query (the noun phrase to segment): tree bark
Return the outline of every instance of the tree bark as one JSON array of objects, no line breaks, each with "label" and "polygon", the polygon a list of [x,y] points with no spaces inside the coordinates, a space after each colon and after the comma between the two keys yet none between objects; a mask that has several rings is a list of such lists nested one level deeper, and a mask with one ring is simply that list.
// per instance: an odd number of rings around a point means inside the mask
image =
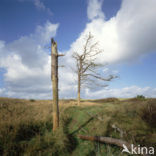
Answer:
[{"label": "tree bark", "polygon": [[123,147],[123,144],[127,146],[128,149],[130,149],[130,144],[125,141],[119,139],[115,139],[110,137],[94,136],[87,136],[79,135],[78,137],[85,140],[96,141],[97,141],[110,144],[116,145],[120,147]]},{"label": "tree bark", "polygon": [[80,96],[81,84],[80,73],[78,73],[78,95],[77,99],[78,103],[78,107],[80,104]]},{"label": "tree bark", "polygon": [[[88,136],[80,135],[78,136],[80,139],[92,141],[96,141],[109,144],[115,145],[121,147],[123,147],[123,144],[127,146],[126,147],[129,149],[127,150],[131,150],[131,144],[123,140],[119,139],[117,139],[109,137],[95,136]],[[140,154],[144,156],[150,156],[147,154]],[[137,148],[135,149],[138,150],[137,147],[138,146],[133,146]]]},{"label": "tree bark", "polygon": [[53,93],[53,131],[55,131],[59,126],[59,113],[58,98],[58,55],[57,48],[57,44],[52,38],[51,43],[51,71],[52,69],[51,74],[52,83]]}]

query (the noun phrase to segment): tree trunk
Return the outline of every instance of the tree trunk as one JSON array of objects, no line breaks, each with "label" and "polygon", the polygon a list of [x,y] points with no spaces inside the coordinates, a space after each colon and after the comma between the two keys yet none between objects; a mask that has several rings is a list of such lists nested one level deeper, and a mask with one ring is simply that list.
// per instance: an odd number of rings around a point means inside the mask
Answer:
[{"label": "tree trunk", "polygon": [[59,126],[59,113],[58,98],[58,55],[57,48],[57,44],[52,38],[51,43],[51,70],[52,68],[51,75],[52,82],[53,94],[53,131],[55,131]]},{"label": "tree trunk", "polygon": [[[108,144],[117,145],[115,146],[122,147],[122,149],[124,144],[127,148],[127,149],[131,151],[131,144],[123,140],[119,139],[112,138],[110,137],[96,136],[89,136],[79,135],[78,137],[81,139],[85,140],[94,141],[100,142]],[[134,144],[134,147],[136,147],[136,151],[140,151],[140,149],[136,146]],[[140,155],[146,156],[150,156],[148,154],[145,153],[143,154]]]},{"label": "tree trunk", "polygon": [[81,87],[80,89],[81,84],[80,73],[79,71],[78,76],[78,98],[77,96],[78,107],[80,104],[80,91]]},{"label": "tree trunk", "polygon": [[78,137],[84,140],[96,141],[105,143],[110,144],[116,145],[120,147],[123,147],[123,144],[127,146],[128,149],[130,149],[130,144],[127,142],[122,140],[109,137],[95,136],[87,136],[79,135]]}]

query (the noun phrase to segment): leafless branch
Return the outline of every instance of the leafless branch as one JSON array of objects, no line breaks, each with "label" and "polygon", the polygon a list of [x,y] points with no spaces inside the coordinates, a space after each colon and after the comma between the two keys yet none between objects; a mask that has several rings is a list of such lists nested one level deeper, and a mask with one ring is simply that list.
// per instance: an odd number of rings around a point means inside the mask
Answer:
[{"label": "leafless branch", "polygon": [[[97,56],[102,53],[103,53],[103,50],[99,49],[98,44],[99,43],[94,41],[94,37],[93,37],[90,32],[86,39],[84,43],[83,50],[83,52],[82,53],[76,52],[74,52],[72,56],[75,60],[76,64],[76,71],[78,78],[78,98],[80,101],[80,93],[81,87],[83,84],[87,85],[89,81],[98,86],[101,84],[98,85],[97,81],[95,79],[101,80],[103,81],[107,81],[107,82],[112,80],[113,79],[117,77],[113,75],[110,75],[107,77],[106,78],[104,77],[96,71],[99,69],[99,68],[105,66],[96,62]],[[104,84],[106,85],[101,85],[101,87],[105,87],[108,85]]]}]

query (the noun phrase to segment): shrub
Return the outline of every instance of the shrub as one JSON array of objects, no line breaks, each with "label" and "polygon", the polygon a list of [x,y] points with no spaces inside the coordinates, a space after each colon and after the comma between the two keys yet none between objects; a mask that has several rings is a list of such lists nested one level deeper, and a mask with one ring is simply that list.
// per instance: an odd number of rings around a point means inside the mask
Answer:
[{"label": "shrub", "polygon": [[35,102],[37,100],[33,99],[30,99],[30,102]]},{"label": "shrub", "polygon": [[144,100],[145,98],[145,96],[141,95],[137,95],[136,98],[140,100]]}]

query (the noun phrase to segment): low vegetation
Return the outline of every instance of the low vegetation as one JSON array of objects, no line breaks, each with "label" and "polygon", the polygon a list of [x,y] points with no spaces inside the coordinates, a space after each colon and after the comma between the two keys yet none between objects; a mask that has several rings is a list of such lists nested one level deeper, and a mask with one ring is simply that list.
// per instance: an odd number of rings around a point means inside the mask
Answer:
[{"label": "low vegetation", "polygon": [[77,137],[80,133],[81,135],[100,136],[105,136],[122,139],[133,144],[138,144],[142,146],[155,146],[156,134],[156,99],[141,98],[123,99],[112,98],[95,100],[82,100],[80,106],[76,106],[77,102],[73,99],[69,100],[60,100],[60,129],[54,133],[52,131],[52,104],[50,100],[25,100],[4,98],[0,98],[0,155],[14,156],[15,155],[29,155],[33,156],[39,155],[48,156],[67,156],[71,155],[76,156],[93,156],[98,155],[104,156],[121,155],[122,149],[116,146],[81,140]]}]

